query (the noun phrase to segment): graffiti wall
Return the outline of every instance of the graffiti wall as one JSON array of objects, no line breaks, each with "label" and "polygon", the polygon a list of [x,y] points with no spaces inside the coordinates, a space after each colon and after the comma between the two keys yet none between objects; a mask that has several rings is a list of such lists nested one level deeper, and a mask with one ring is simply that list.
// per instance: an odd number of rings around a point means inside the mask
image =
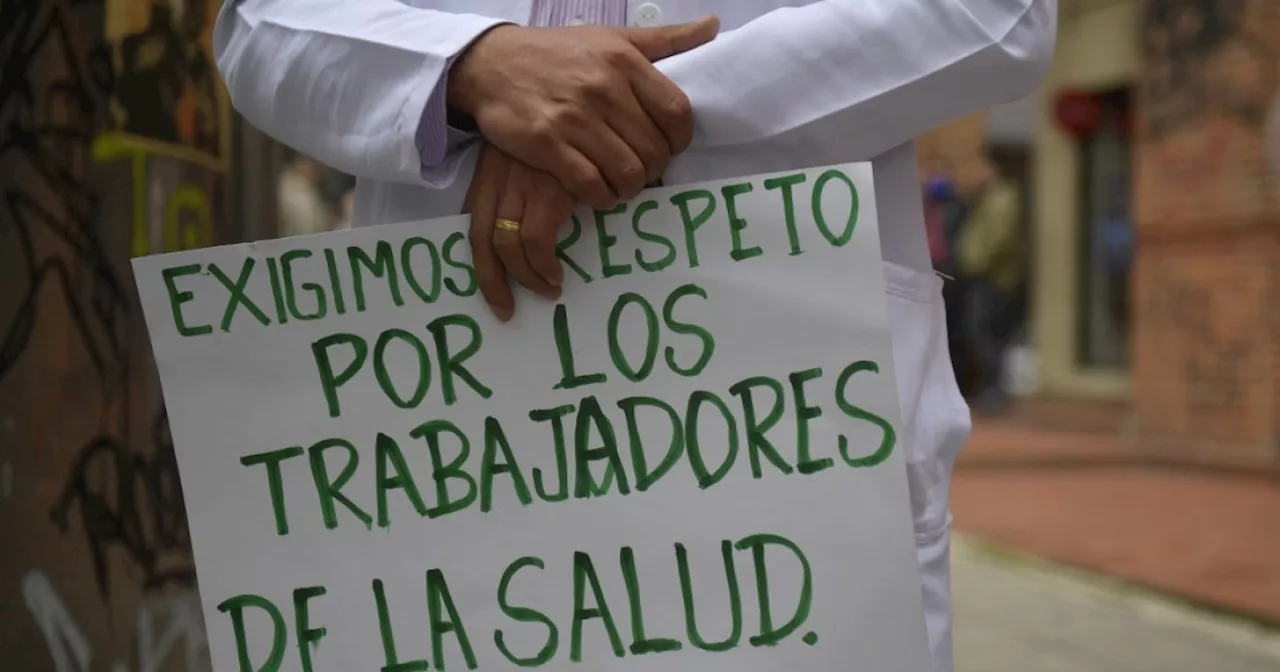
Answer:
[{"label": "graffiti wall", "polygon": [[0,274],[0,524],[6,543],[0,558],[0,621],[8,632],[0,641],[0,670],[73,672],[153,672],[209,668],[182,499],[167,421],[127,263],[131,256],[221,242],[230,141],[229,107],[214,70],[209,41],[219,0],[0,0]]}]

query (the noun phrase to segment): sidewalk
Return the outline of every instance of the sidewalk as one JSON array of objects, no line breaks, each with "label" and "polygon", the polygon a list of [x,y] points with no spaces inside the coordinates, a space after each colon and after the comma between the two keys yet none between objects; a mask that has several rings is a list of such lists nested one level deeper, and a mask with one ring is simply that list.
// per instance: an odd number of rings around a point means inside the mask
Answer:
[{"label": "sidewalk", "polygon": [[1116,432],[1066,429],[1042,430],[1011,422],[979,422],[957,468],[951,497],[957,531],[1022,552],[1162,591],[1205,606],[1280,625],[1280,481],[1276,478],[1143,465]]},{"label": "sidewalk", "polygon": [[1033,559],[997,553],[964,537],[956,537],[953,550],[956,672],[1271,672],[1280,668],[1280,631],[1269,631],[1247,622],[1201,612],[1144,591]]}]

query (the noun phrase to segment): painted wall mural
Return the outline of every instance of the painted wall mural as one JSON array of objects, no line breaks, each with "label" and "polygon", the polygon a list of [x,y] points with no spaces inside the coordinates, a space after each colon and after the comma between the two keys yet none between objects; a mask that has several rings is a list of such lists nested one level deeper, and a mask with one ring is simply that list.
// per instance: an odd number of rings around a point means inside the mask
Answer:
[{"label": "painted wall mural", "polygon": [[224,206],[230,157],[230,111],[213,64],[210,41],[219,0],[0,0],[0,224],[0,526],[13,541],[0,558],[0,596],[0,619],[10,631],[0,642],[0,669],[69,672],[154,672],[209,668],[182,497],[167,421],[127,261],[133,256],[226,242]]}]

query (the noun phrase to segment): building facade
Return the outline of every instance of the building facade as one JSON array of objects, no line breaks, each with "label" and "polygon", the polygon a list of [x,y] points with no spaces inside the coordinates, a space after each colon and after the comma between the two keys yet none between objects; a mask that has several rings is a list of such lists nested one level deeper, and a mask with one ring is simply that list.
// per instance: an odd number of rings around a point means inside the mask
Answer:
[{"label": "building facade", "polygon": [[1280,4],[1271,0],[1063,0],[1057,58],[1040,95],[1033,176],[1035,199],[1034,317],[1041,393],[1057,397],[1116,400],[1131,403],[1132,428],[1143,449],[1159,457],[1249,465],[1280,462],[1280,318],[1276,297],[1280,295],[1280,199],[1275,182],[1276,130],[1267,128],[1280,114]]}]

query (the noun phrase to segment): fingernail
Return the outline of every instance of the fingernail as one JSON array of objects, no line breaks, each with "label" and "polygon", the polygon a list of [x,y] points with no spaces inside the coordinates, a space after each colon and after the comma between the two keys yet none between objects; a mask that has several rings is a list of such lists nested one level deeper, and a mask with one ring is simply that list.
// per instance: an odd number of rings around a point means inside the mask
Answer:
[{"label": "fingernail", "polygon": [[499,320],[503,322],[509,321],[513,317],[514,311],[514,307],[505,307],[492,304],[488,304],[490,309]]}]

